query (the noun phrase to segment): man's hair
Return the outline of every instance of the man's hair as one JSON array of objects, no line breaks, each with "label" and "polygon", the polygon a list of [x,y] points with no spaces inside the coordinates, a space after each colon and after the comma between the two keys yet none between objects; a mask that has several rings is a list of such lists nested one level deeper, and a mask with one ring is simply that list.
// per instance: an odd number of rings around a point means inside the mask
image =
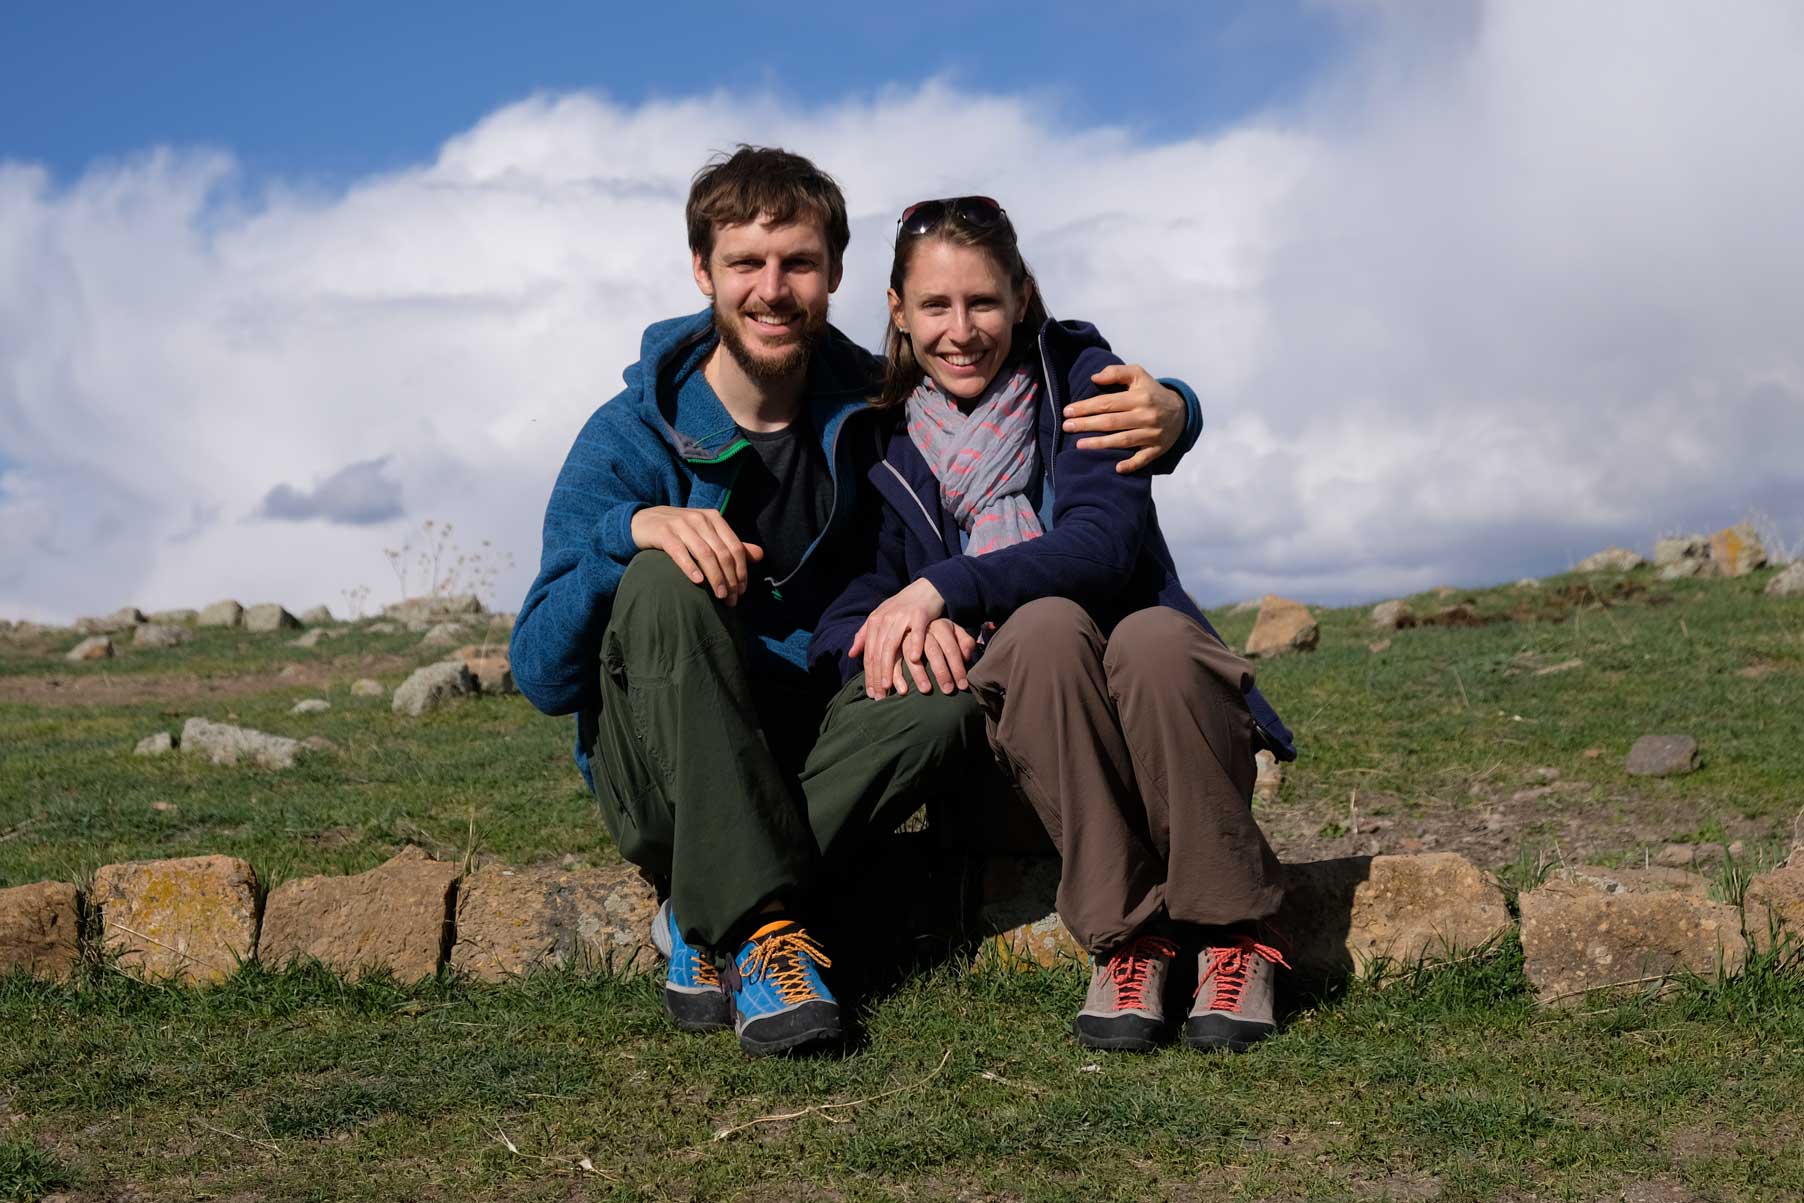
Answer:
[{"label": "man's hair", "polygon": [[802,156],[781,149],[740,145],[730,156],[717,155],[694,175],[686,206],[686,219],[690,249],[706,263],[710,259],[717,230],[722,226],[744,224],[763,219],[779,226],[807,219],[819,223],[828,241],[832,267],[840,266],[850,235],[844,196],[835,181]]}]

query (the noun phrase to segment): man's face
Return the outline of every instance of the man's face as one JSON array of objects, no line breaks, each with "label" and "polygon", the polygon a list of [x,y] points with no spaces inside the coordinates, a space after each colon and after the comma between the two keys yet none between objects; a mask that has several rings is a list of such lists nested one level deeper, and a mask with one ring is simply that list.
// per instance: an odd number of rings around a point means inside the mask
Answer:
[{"label": "man's face", "polygon": [[816,222],[805,220],[777,226],[761,221],[717,228],[711,257],[694,256],[693,270],[699,289],[712,300],[715,324],[723,345],[746,374],[757,379],[780,379],[805,368],[812,344],[826,326],[829,296],[838,286],[841,268],[832,262],[825,233]]}]

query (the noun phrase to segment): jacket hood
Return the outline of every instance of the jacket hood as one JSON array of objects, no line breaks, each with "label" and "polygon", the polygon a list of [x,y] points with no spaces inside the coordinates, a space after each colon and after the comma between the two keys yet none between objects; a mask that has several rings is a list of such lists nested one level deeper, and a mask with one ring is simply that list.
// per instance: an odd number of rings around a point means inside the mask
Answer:
[{"label": "jacket hood", "polygon": [[[640,359],[625,372],[626,388],[641,419],[662,432],[677,454],[687,459],[712,459],[723,453],[737,437],[737,425],[715,397],[680,403],[675,390],[661,387],[704,344],[712,345],[716,337],[710,308],[697,313],[652,324],[643,334]],[[849,401],[860,402],[874,394],[880,378],[880,361],[829,323],[811,353],[804,395],[835,408]]]}]

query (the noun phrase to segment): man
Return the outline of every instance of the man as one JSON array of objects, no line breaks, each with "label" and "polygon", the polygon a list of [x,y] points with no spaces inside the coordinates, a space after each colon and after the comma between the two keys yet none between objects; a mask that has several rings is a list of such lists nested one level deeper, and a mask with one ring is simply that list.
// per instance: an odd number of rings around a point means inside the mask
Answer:
[{"label": "man", "polygon": [[[687,1031],[732,1027],[752,1055],[797,1048],[839,1036],[839,1008],[819,971],[831,962],[800,920],[814,890],[870,836],[893,829],[930,790],[952,788],[986,737],[970,693],[926,686],[879,704],[866,696],[861,676],[844,685],[808,674],[805,657],[814,623],[864,557],[862,472],[876,441],[865,399],[875,391],[876,360],[826,323],[850,233],[839,187],[804,158],[780,150],[746,147],[698,172],[685,207],[695,280],[710,309],[649,327],[623,392],[591,415],[560,472],[546,512],[541,570],[521,608],[510,646],[516,684],[545,713],[577,715],[576,761],[622,854],[669,890],[653,931],[668,960],[665,1009]],[[1137,369],[1117,368],[1109,382],[1127,389],[1089,404],[1072,429],[1106,429],[1109,445],[1151,445],[1196,408]]]}]

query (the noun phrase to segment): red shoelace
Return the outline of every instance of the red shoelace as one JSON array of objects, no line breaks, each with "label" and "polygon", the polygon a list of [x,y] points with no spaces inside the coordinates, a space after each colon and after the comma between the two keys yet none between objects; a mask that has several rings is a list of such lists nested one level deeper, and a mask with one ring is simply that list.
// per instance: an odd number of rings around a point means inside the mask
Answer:
[{"label": "red shoelace", "polygon": [[1124,1010],[1139,1009],[1144,1006],[1146,989],[1155,958],[1169,960],[1178,953],[1175,944],[1161,937],[1143,934],[1116,949],[1109,957],[1106,968],[1116,989],[1116,1006]]},{"label": "red shoelace", "polygon": [[1241,999],[1256,957],[1287,969],[1291,968],[1278,949],[1244,936],[1235,939],[1232,943],[1207,949],[1208,967],[1199,978],[1196,992],[1199,997],[1206,983],[1214,982],[1209,1009],[1232,1012],[1240,1011]]}]

